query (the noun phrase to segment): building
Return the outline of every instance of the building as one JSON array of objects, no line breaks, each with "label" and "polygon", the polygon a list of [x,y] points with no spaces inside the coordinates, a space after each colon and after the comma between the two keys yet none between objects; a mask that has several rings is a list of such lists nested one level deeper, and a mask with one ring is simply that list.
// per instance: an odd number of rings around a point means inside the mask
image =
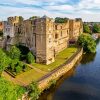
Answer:
[{"label": "building", "polygon": [[[4,34],[7,34],[3,36],[10,36],[11,40],[14,40],[14,42],[11,42],[10,45],[13,45],[18,43],[22,44],[26,46],[33,52],[36,57],[36,62],[38,63],[49,64],[55,61],[55,56],[61,51],[68,47],[69,43],[69,41],[73,39],[73,40],[77,40],[78,37],[83,30],[82,20],[81,19],[69,20],[65,23],[56,23],[55,20],[46,16],[44,16],[40,18],[34,18],[26,20],[21,19],[20,21],[18,17],[9,17],[7,23],[8,21],[8,25],[5,26],[7,27],[4,27]],[[8,28],[8,32],[7,30]]]},{"label": "building", "polygon": [[70,40],[73,40],[71,41],[75,40],[76,41],[77,40],[79,35],[83,32],[83,29],[82,20],[77,18],[74,20],[69,20],[69,27],[70,33],[69,31],[70,35]]},{"label": "building", "polygon": [[1,20],[0,25],[0,30],[2,33],[3,29],[3,24]]}]

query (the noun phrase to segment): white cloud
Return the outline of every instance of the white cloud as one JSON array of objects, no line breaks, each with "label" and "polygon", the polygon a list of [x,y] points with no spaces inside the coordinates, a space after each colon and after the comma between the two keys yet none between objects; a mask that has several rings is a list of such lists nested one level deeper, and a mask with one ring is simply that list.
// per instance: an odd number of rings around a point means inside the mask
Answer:
[{"label": "white cloud", "polygon": [[[13,6],[14,7],[6,6],[0,6],[0,18],[5,19],[5,17],[18,15],[22,15],[23,17],[27,18],[34,15],[42,16],[42,15],[46,14],[47,16],[54,17],[58,16],[63,17],[75,18],[76,17],[81,17],[84,19],[82,20],[93,21],[91,20],[96,21],[100,21],[100,0],[81,0],[77,3],[73,5],[66,3],[69,1],[70,3],[70,0],[0,0],[0,3],[3,4],[8,4]],[[37,8],[33,6],[32,8],[32,5],[36,5],[41,7],[39,9],[37,6]],[[18,5],[19,3],[21,7],[19,9]],[[22,4],[24,4],[29,7],[26,7]],[[16,5],[17,3],[17,7]]]},{"label": "white cloud", "polygon": [[57,5],[55,6],[47,6],[44,8],[48,10],[52,10],[65,11],[66,9],[66,11],[70,10],[68,11],[73,11],[74,8],[70,5]]}]

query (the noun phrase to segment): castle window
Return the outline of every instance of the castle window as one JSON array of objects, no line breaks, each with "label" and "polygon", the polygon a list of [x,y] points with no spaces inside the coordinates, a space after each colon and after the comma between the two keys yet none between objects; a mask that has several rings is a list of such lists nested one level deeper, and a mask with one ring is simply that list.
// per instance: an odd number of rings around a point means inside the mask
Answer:
[{"label": "castle window", "polygon": [[55,25],[55,29],[57,30],[57,25]]},{"label": "castle window", "polygon": [[58,38],[58,34],[56,32],[55,37],[56,40]]}]

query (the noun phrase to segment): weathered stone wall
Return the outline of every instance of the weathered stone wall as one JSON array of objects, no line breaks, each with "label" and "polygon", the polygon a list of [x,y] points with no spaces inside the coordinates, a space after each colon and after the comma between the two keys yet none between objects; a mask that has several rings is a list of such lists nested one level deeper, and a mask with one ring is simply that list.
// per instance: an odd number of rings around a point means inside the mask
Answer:
[{"label": "weathered stone wall", "polygon": [[75,64],[80,58],[82,56],[83,50],[84,49],[80,49],[70,58],[69,58],[67,62],[61,66],[60,66],[56,69],[51,72],[42,78],[38,81],[39,88],[42,90],[46,89],[50,83],[50,81],[59,79],[59,78],[70,70],[72,69],[72,68]]}]

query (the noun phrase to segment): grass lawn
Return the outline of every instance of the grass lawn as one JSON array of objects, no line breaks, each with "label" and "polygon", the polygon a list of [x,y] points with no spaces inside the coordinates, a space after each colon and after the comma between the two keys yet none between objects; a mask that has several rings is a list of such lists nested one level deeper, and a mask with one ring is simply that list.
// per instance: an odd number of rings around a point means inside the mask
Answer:
[{"label": "grass lawn", "polygon": [[16,77],[15,79],[19,81],[25,83],[23,84],[28,84],[32,82],[32,81],[36,81],[40,79],[40,78],[46,74],[47,73],[42,73],[35,71],[37,70],[32,69],[28,71],[21,74],[17,76]]},{"label": "grass lawn", "polygon": [[36,81],[40,79],[40,78],[46,74],[47,73],[42,73],[37,71],[33,69],[32,69],[28,71],[16,76],[15,78],[11,77],[8,73],[4,72],[3,72],[2,76],[6,78],[7,80],[11,81],[16,84],[23,86],[29,85],[32,81]]},{"label": "grass lawn", "polygon": [[69,58],[77,51],[77,48],[73,46],[72,46],[68,48],[67,48],[58,54],[55,59],[55,62],[52,63],[48,65],[39,64],[35,63],[32,64],[34,67],[39,68],[39,69],[47,72],[51,71],[56,68],[60,65],[61,65]]},{"label": "grass lawn", "polygon": [[72,56],[77,50],[77,48],[73,46],[68,48],[67,48],[58,54],[55,59],[55,62],[51,63],[53,64],[46,65],[34,63],[31,65],[33,65],[33,69],[30,70],[22,73],[22,74],[17,75],[15,78],[13,78],[8,74],[5,72],[3,76],[7,78],[5,79],[7,79],[14,82],[15,83],[21,85],[27,85],[31,83],[32,81],[36,81],[40,79],[41,77],[45,75],[49,72],[56,68],[60,65],[62,65],[65,61],[66,63],[66,60]]}]

